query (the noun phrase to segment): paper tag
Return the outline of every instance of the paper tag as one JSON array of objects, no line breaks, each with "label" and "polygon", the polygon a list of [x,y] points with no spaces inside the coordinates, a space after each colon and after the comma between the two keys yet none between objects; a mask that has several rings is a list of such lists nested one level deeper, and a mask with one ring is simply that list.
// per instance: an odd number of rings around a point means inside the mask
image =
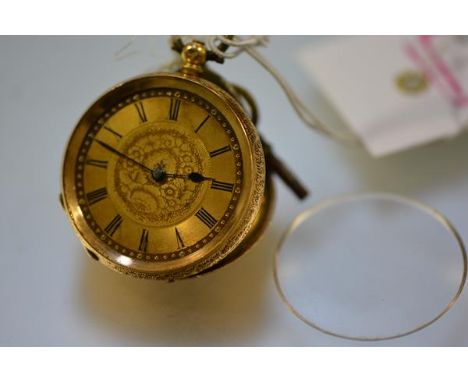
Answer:
[{"label": "paper tag", "polygon": [[424,36],[416,37],[380,37],[356,37],[337,40],[320,47],[314,46],[308,47],[301,52],[300,58],[308,74],[315,78],[326,95],[335,106],[353,131],[362,141],[370,153],[375,156],[382,156],[439,139],[453,137],[468,125],[468,40],[460,37],[447,36],[439,37]]}]

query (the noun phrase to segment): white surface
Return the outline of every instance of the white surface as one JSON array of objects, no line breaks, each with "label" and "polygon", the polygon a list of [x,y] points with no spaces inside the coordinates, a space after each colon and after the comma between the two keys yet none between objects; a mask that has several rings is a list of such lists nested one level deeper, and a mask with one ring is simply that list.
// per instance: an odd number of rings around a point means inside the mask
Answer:
[{"label": "white surface", "polygon": [[[314,194],[301,204],[278,182],[278,201],[274,220],[266,235],[253,251],[226,268],[200,279],[169,284],[131,279],[113,272],[85,256],[58,203],[62,157],[67,140],[77,120],[94,99],[113,84],[155,67],[169,57],[165,38],[138,38],[136,44],[141,53],[120,61],[113,60],[113,54],[129,40],[125,37],[0,37],[0,167],[2,175],[0,194],[1,205],[0,236],[0,345],[323,345],[361,345],[361,343],[332,338],[307,327],[290,313],[278,298],[271,275],[272,256],[281,232],[299,211],[325,197],[346,192],[376,190],[400,193],[421,199],[445,213],[458,228],[464,239],[468,242],[468,136],[463,136],[454,141],[436,144],[378,160],[359,150],[344,148],[306,129],[291,110],[284,96],[268,74],[245,56],[216,69],[231,80],[251,89],[258,101],[261,112],[260,128],[275,145],[276,150],[303,178]],[[314,84],[306,79],[296,60],[295,53],[307,43],[320,43],[323,38],[275,37],[264,53],[285,76],[307,104],[311,105],[326,122],[337,125],[342,123],[315,90]],[[382,342],[374,345],[468,345],[468,293],[463,293],[459,302],[443,319],[420,333],[397,340]]]}]

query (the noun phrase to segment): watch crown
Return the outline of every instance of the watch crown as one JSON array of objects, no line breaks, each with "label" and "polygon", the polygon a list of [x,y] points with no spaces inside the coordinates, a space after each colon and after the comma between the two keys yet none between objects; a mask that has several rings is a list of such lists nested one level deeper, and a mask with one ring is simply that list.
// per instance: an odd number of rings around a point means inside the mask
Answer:
[{"label": "watch crown", "polygon": [[184,46],[182,50],[181,55],[183,63],[182,68],[182,73],[192,75],[197,75],[203,72],[203,67],[206,61],[207,53],[205,45],[203,43],[196,41],[192,41]]}]

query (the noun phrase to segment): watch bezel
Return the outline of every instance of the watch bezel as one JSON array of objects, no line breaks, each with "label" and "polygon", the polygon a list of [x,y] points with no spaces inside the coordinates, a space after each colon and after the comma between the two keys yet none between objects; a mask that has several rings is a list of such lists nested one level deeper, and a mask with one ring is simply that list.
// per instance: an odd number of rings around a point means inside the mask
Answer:
[{"label": "watch bezel", "polygon": [[[116,85],[103,95],[89,107],[76,126],[69,140],[63,163],[62,182],[62,191],[65,209],[74,229],[84,246],[93,252],[103,264],[119,272],[142,278],[167,279],[179,279],[195,275],[211,267],[223,259],[236,249],[248,233],[259,211],[265,187],[265,165],[263,149],[258,135],[254,126],[238,102],[226,92],[216,85],[201,78],[175,73],[155,73],[134,78]],[[237,136],[241,149],[243,165],[243,188],[233,215],[227,222],[219,239],[211,242],[192,255],[182,258],[165,262],[149,262],[123,255],[101,241],[91,229],[83,216],[75,190],[75,164],[78,158],[80,145],[88,130],[95,125],[100,117],[121,99],[146,90],[170,87],[194,93],[216,106],[229,123]]]}]

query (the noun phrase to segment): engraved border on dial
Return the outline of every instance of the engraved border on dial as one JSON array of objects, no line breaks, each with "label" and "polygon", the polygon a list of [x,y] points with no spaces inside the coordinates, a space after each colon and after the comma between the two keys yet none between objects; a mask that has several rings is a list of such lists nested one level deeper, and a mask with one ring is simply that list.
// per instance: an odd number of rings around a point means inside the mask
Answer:
[{"label": "engraved border on dial", "polygon": [[80,148],[80,155],[76,164],[75,178],[76,190],[79,199],[83,200],[85,193],[83,182],[86,157],[90,146],[90,142],[111,117],[121,109],[132,103],[139,102],[145,98],[162,97],[173,97],[178,98],[182,101],[193,103],[205,111],[210,116],[218,122],[219,126],[223,128],[229,139],[233,153],[236,166],[236,179],[231,199],[224,213],[208,234],[193,245],[179,249],[174,252],[153,254],[147,254],[137,250],[123,246],[104,233],[92,216],[88,203],[79,203],[88,224],[100,239],[109,245],[115,250],[124,255],[141,260],[152,261],[167,261],[189,255],[206,245],[210,241],[221,231],[226,222],[231,216],[236,207],[242,182],[242,171],[243,165],[241,155],[235,156],[240,153],[239,142],[231,126],[217,108],[207,101],[193,93],[172,88],[155,88],[134,94],[116,102],[110,111],[100,116],[84,138]]}]

